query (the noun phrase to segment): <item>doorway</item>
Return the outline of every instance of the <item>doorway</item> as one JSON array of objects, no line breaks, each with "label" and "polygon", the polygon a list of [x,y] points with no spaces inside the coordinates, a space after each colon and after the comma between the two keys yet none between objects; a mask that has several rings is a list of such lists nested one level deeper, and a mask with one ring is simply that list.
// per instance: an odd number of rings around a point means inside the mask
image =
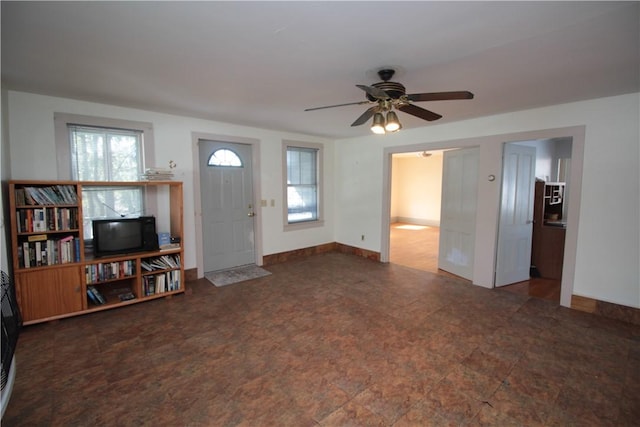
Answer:
[{"label": "doorway", "polygon": [[[525,210],[518,213],[516,208],[509,209],[509,201],[514,199],[513,190],[507,189],[509,182],[518,183],[519,178],[507,178],[514,175],[514,162],[505,161],[498,245],[498,255],[496,269],[496,286],[505,286],[505,290],[528,295],[556,302],[560,301],[564,251],[568,213],[567,196],[571,189],[570,166],[573,148],[572,137],[563,137],[531,141],[511,142],[505,144],[505,153],[515,151],[510,157],[522,159],[517,165],[526,165],[532,163],[519,153],[535,150],[533,171],[527,173],[532,182],[525,183],[524,187],[530,186],[528,194],[525,187],[520,195],[530,199],[531,206],[527,206],[526,200],[514,204]],[[504,244],[505,236],[513,233],[510,228],[526,228],[528,244],[519,248],[515,245]],[[517,255],[526,252],[526,259],[518,260]],[[500,263],[511,264],[511,270],[501,267]],[[520,233],[520,240],[524,242],[524,234]],[[512,272],[519,269],[521,273],[513,275]],[[509,256],[499,255],[503,252],[508,252]]]},{"label": "doorway", "polygon": [[390,262],[438,273],[446,272],[468,280],[472,280],[475,243],[475,220],[478,174],[478,157],[479,151],[477,147],[466,147],[453,149],[394,154],[392,160],[390,240]]},{"label": "doorway", "polygon": [[254,219],[256,213],[253,192],[252,146],[247,144],[208,140],[198,140],[199,162],[200,196],[202,212],[202,233],[203,267],[205,273],[255,263],[255,242]]},{"label": "doorway", "polygon": [[391,223],[392,163],[394,154],[461,147],[482,146],[479,169],[479,189],[477,221],[481,221],[476,228],[476,243],[475,260],[472,284],[493,289],[497,253],[496,248],[500,199],[500,191],[502,160],[502,147],[506,141],[529,141],[535,144],[540,141],[557,140],[569,140],[573,142],[570,148],[571,167],[566,171],[566,175],[571,182],[570,196],[566,193],[567,220],[566,239],[564,251],[563,268],[560,295],[560,306],[571,307],[577,248],[577,234],[579,218],[580,196],[584,150],[585,126],[571,127],[533,131],[446,141],[390,147],[384,148],[383,165],[383,181],[381,247],[380,258],[382,262],[390,262],[390,237]]},{"label": "doorway", "polygon": [[397,153],[392,156],[391,199],[390,242],[390,262],[425,271],[438,273],[438,255],[441,202],[443,158],[443,150],[433,150],[415,152]]}]

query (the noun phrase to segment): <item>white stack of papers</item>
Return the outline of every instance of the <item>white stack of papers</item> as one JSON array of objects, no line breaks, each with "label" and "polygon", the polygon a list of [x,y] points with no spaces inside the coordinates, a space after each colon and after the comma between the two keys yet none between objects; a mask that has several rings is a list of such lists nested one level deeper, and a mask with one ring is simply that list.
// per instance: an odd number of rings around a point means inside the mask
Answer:
[{"label": "white stack of papers", "polygon": [[141,176],[142,179],[147,180],[172,180],[174,176],[172,169],[160,168],[149,168],[144,171],[146,172]]}]

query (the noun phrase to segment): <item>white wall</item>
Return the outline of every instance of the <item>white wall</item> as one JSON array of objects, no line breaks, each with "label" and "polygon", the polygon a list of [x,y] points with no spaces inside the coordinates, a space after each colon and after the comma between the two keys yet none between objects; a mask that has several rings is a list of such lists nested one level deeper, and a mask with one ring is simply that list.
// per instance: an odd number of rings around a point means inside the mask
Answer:
[{"label": "white wall", "polygon": [[[382,251],[386,244],[381,238],[385,211],[382,201],[385,189],[385,157],[391,152],[444,148],[460,146],[480,146],[480,152],[476,255],[474,274],[474,283],[486,286],[492,283],[498,214],[500,179],[490,183],[486,178],[491,174],[500,177],[502,144],[507,141],[567,136],[554,129],[585,126],[583,171],[577,170],[575,155],[572,161],[572,172],[581,176],[581,182],[572,181],[572,188],[582,187],[578,195],[573,192],[570,201],[578,204],[571,208],[572,221],[567,228],[568,249],[575,258],[575,267],[566,268],[564,273],[570,280],[574,294],[634,307],[640,307],[640,180],[639,171],[640,159],[639,140],[640,94],[635,93],[451,123],[404,130],[398,133],[384,136],[373,135],[336,141],[335,150],[335,169],[336,185],[335,201],[342,207],[337,214],[335,232],[337,241],[375,251]],[[359,241],[362,234],[368,236],[364,243]],[[578,246],[571,247],[572,238]]]},{"label": "white wall", "polygon": [[394,156],[392,172],[392,194],[391,217],[401,221],[424,225],[439,226],[440,220],[442,173],[443,156],[441,152],[436,152],[428,157],[420,157],[416,156],[406,157]]},{"label": "white wall", "polygon": [[539,141],[528,141],[515,143],[516,145],[520,145],[532,147],[536,149],[536,154],[535,177],[538,179],[549,182],[556,179],[552,179],[553,173],[553,167],[552,166],[555,154],[555,142],[552,140],[541,140]]},{"label": "white wall", "polygon": [[[477,234],[474,282],[485,286],[490,283],[494,268],[500,180],[490,182],[485,178],[489,175],[501,176],[502,142],[566,136],[554,129],[584,126],[584,163],[581,171],[572,158],[572,173],[581,178],[574,188],[582,188],[570,198],[572,216],[567,231],[568,250],[575,260],[563,274],[570,278],[574,294],[640,308],[640,156],[639,141],[640,93],[573,103],[451,123],[433,124],[385,136],[366,136],[333,142],[318,138],[80,101],[9,91],[7,96],[11,173],[11,179],[56,179],[53,112],[61,112],[150,122],[154,124],[157,166],[166,165],[170,159],[177,163],[177,177],[185,182],[185,268],[195,268],[194,185],[192,131],[260,140],[261,192],[257,199],[275,199],[276,207],[262,208],[259,214],[263,232],[263,250],[264,255],[335,241],[375,251],[383,249],[382,233],[383,215],[383,194],[391,190],[385,186],[385,165],[392,150],[413,151],[470,146],[480,146]],[[325,158],[325,226],[298,232],[283,232],[281,145],[282,138],[323,143],[326,149]],[[573,236],[577,245],[570,247]]]},{"label": "white wall", "polygon": [[[176,179],[184,182],[185,252],[185,269],[196,268],[195,225],[194,164],[192,133],[223,135],[239,138],[250,138],[259,140],[259,150],[261,194],[256,194],[256,199],[275,200],[275,207],[267,206],[257,212],[263,235],[261,252],[266,255],[334,241],[333,209],[333,142],[315,137],[273,131],[147,111],[19,92],[8,91],[9,142],[11,147],[11,179],[30,179],[53,180],[58,178],[56,160],[53,114],[58,112],[138,121],[151,122],[154,128],[156,166],[167,167],[170,159],[176,163]],[[325,226],[302,231],[283,231],[282,139],[322,143],[325,148],[324,164],[325,168]]]}]

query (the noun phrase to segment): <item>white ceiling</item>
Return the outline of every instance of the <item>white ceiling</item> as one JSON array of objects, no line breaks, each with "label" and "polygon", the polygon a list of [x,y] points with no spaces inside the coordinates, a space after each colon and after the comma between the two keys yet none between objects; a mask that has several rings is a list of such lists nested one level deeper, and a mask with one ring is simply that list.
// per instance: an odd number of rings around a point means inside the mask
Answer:
[{"label": "white ceiling", "polygon": [[[473,100],[423,102],[418,105],[444,115],[439,123],[580,100],[640,91],[640,2],[382,2],[241,2],[1,2],[2,82],[5,88],[184,115],[256,127],[339,138],[371,134],[367,124],[353,128],[349,125],[369,106],[361,104],[304,113],[305,108],[365,100],[364,93],[354,85],[378,82],[376,71],[387,66],[399,70],[393,80],[405,84],[408,93],[468,90],[476,94]],[[426,122],[399,112],[404,128],[430,125]]]}]

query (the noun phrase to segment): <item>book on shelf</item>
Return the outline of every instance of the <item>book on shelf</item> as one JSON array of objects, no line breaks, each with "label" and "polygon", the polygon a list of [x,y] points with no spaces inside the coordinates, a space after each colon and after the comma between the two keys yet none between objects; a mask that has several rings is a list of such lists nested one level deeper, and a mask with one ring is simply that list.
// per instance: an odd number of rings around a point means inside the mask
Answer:
[{"label": "book on shelf", "polygon": [[16,210],[16,223],[18,233],[35,232],[58,231],[70,230],[78,228],[78,208],[44,207],[42,208],[24,208]]},{"label": "book on shelf", "polygon": [[47,235],[45,234],[39,234],[37,235],[32,235],[28,236],[27,240],[28,242],[45,241],[47,240]]},{"label": "book on shelf", "polygon": [[88,288],[86,290],[89,301],[95,305],[100,305],[100,303],[97,299],[93,292]]},{"label": "book on shelf", "polygon": [[148,258],[141,260],[141,266],[144,270],[149,271],[163,270],[167,269],[178,268],[180,267],[180,254],[174,254],[172,255],[165,255],[157,257]]},{"label": "book on shelf", "polygon": [[118,293],[118,297],[120,301],[127,301],[135,299],[135,295],[131,292],[127,292],[119,294]]},{"label": "book on shelf", "polygon": [[106,304],[106,300],[104,297],[98,290],[95,286],[91,285],[90,284],[87,288],[94,296],[99,303],[100,304]]},{"label": "book on shelf", "polygon": [[151,275],[143,277],[143,281],[144,295],[147,296],[153,295],[156,293],[155,282],[155,276]]},{"label": "book on shelf", "polygon": [[135,275],[136,265],[136,260],[123,260],[125,261],[113,262],[108,262],[85,265],[85,274],[87,283],[95,283],[110,280],[126,278]]},{"label": "book on shelf", "polygon": [[54,205],[73,204],[77,203],[77,196],[75,187],[72,185],[55,185],[39,187],[27,186],[15,189],[15,199],[18,206],[37,205]]},{"label": "book on shelf", "polygon": [[158,274],[144,276],[143,283],[144,295],[149,296],[179,290],[181,287],[181,273],[179,269],[177,270],[173,270]]},{"label": "book on shelf", "polygon": [[48,235],[33,235],[26,238],[18,248],[18,265],[23,268],[27,268],[79,262],[80,258],[80,240],[72,235],[61,238],[51,238],[47,239]]}]

